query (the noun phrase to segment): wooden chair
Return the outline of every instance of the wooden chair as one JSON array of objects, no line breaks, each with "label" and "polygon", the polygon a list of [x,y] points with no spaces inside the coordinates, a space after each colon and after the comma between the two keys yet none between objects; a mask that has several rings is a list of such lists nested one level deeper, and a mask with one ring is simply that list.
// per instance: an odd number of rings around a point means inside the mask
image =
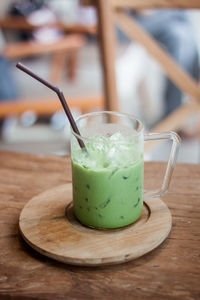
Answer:
[{"label": "wooden chair", "polygon": [[[85,42],[84,34],[94,34],[97,29],[81,26],[68,26],[59,22],[50,25],[67,32],[70,31],[74,33],[65,36],[61,39],[51,44],[41,44],[35,41],[29,41],[13,43],[8,43],[3,50],[2,55],[10,60],[18,60],[22,58],[39,55],[50,54],[52,55],[52,62],[50,76],[50,81],[56,84],[61,78],[62,73],[66,67],[66,63],[68,60],[68,71],[69,79],[74,79],[77,65],[77,58],[79,50],[84,46]],[[61,108],[59,101],[57,97],[50,99],[20,99],[17,101],[0,101],[0,118],[4,118],[9,115],[15,114],[16,115],[20,114],[27,110],[33,110],[40,116],[50,115]],[[94,108],[102,107],[102,97],[96,96],[98,97],[90,97],[74,98],[69,101],[69,107],[77,107],[84,113],[91,110]],[[14,30],[21,29],[30,31],[38,28],[38,26],[34,26],[28,23],[25,18],[19,17],[9,17],[0,20],[0,27],[4,30]]]},{"label": "wooden chair", "polygon": [[[22,42],[7,44],[3,52],[4,55],[11,60],[34,55],[52,54],[52,60],[50,74],[50,80],[57,84],[60,80],[63,72],[66,67],[66,63],[68,63],[68,75],[70,80],[73,80],[75,76],[78,52],[85,44],[85,35],[92,35],[96,34],[96,26],[87,26],[76,24],[72,25],[68,25],[58,21],[56,21],[48,25],[48,27],[52,27],[61,30],[68,35],[59,40],[54,43],[50,44],[40,44],[35,41]],[[19,16],[7,16],[0,19],[0,27],[6,38],[7,36],[7,32],[11,31],[16,31],[23,30],[27,32],[31,32],[42,27],[45,27],[45,25],[34,25],[28,22],[26,18]]]},{"label": "wooden chair", "polygon": [[[115,61],[115,52],[116,42],[114,25],[116,25],[131,39],[137,42],[146,48],[146,49],[161,65],[169,78],[184,92],[190,95],[190,102],[182,105],[155,127],[151,131],[158,132],[180,129],[188,118],[192,115],[200,111],[200,87],[198,83],[178,65],[164,49],[159,45],[157,41],[153,38],[133,19],[126,13],[124,9],[131,9],[136,10],[147,9],[166,8],[177,9],[175,8],[188,9],[192,8],[199,9],[200,7],[200,0],[164,0],[97,0],[95,1],[99,18],[99,30],[102,59],[105,92],[104,107],[108,110],[118,111],[118,98],[116,86]],[[149,142],[147,146],[149,150],[154,146]]]},{"label": "wooden chair", "polygon": [[[46,116],[51,115],[57,111],[62,109],[59,99],[57,97],[49,99],[44,98],[30,99],[21,99],[17,101],[6,101],[0,102],[0,119],[12,115],[19,115],[28,110],[31,110],[36,112],[38,116]],[[84,113],[85,113],[92,110],[93,109],[99,109],[99,107],[103,107],[103,100],[101,96],[93,96],[89,97],[85,97],[77,98],[73,97],[73,99],[67,100],[70,108],[79,108],[83,114]]]},{"label": "wooden chair", "polygon": [[10,60],[18,60],[22,58],[32,57],[33,56],[50,54],[52,58],[51,61],[50,74],[50,78],[49,78],[51,82],[58,83],[61,79],[63,73],[67,66],[67,59],[68,61],[68,69],[69,79],[72,80],[75,78],[76,64],[78,53],[83,46],[84,46],[85,42],[84,36],[79,34],[71,34],[71,35],[63,37],[57,41],[49,44],[43,44],[33,40],[29,41],[13,43],[8,43],[3,50],[2,55]]}]

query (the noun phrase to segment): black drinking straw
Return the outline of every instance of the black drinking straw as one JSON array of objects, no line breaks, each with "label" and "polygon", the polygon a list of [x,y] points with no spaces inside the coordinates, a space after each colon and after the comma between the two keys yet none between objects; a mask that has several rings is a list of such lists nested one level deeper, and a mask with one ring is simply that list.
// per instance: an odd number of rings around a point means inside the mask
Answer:
[{"label": "black drinking straw", "polygon": [[[31,71],[31,70],[22,64],[18,62],[16,65],[17,68],[23,71],[43,84],[52,90],[57,94],[65,112],[67,116],[71,126],[73,130],[76,134],[80,135],[80,133],[73,117],[70,110],[63,93],[64,92],[60,91],[58,87],[47,81]],[[77,137],[78,142],[81,148],[85,148],[85,145],[83,141]]]}]

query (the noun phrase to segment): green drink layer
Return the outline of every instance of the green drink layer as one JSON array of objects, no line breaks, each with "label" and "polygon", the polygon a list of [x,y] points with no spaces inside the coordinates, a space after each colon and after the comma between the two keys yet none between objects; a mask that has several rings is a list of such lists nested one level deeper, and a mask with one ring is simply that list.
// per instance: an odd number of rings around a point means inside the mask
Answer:
[{"label": "green drink layer", "polygon": [[141,215],[143,204],[143,193],[142,189],[143,183],[143,160],[142,160],[131,166],[126,168],[115,168],[111,170],[106,169],[98,170],[87,169],[76,163],[72,162],[73,178],[73,191],[74,211],[76,216],[80,221],[82,223],[90,226],[102,228],[116,228],[128,225],[137,220]]},{"label": "green drink layer", "polygon": [[[138,135],[134,130],[118,124],[104,124],[100,127],[90,130],[91,128],[84,128],[84,133],[82,130],[82,135],[90,137],[85,139],[86,151],[80,148],[76,139],[72,137],[72,166],[73,194],[74,212],[79,221],[86,225],[98,228],[116,228],[128,225],[136,221],[141,215],[143,204],[143,139],[142,135]],[[93,131],[96,134],[92,135]]]}]

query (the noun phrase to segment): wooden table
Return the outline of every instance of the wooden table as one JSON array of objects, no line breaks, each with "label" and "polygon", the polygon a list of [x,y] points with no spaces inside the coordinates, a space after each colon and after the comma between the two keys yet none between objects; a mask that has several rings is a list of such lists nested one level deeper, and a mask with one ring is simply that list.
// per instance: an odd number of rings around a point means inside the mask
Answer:
[{"label": "wooden table", "polygon": [[[24,243],[18,233],[18,220],[20,212],[28,200],[35,195],[52,187],[71,181],[71,167],[69,158],[39,156],[28,154],[19,154],[10,152],[0,151],[0,189],[1,193],[0,204],[0,299],[82,299],[86,300],[91,299],[180,299],[200,299],[200,198],[200,165],[177,164],[169,193],[164,198],[173,215],[173,226],[170,236],[154,251],[134,261],[118,265],[98,268],[78,267],[62,264],[42,256],[37,253]],[[161,174],[166,166],[162,163],[146,163],[145,172],[148,179],[147,188],[153,188],[161,182]]]}]

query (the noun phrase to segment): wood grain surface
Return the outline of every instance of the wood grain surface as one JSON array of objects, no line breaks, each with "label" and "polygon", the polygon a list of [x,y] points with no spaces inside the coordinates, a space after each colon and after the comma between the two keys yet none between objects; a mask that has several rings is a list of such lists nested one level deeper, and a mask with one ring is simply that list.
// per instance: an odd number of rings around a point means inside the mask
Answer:
[{"label": "wood grain surface", "polygon": [[[182,299],[186,300],[199,299],[200,293],[199,279],[200,275],[200,191],[200,165],[179,164],[176,167],[169,193],[163,198],[171,211],[173,219],[172,231],[169,237],[158,248],[146,255],[134,261],[115,266],[99,267],[79,267],[67,265],[54,261],[39,254],[26,245],[19,236],[18,229],[19,216],[22,209],[30,198],[52,187],[71,182],[71,167],[69,158],[39,156],[27,154],[18,154],[10,152],[0,151],[0,158],[0,245],[0,299],[104,299]],[[164,163],[146,163],[145,172],[146,188],[156,188],[161,182],[165,166]]]},{"label": "wood grain surface", "polygon": [[126,227],[113,230],[103,230],[90,228],[82,225],[76,219],[73,214],[72,195],[72,183],[58,186],[50,189],[30,199],[21,212],[19,220],[19,226],[20,232],[25,240],[33,249],[46,256],[61,262],[74,265],[87,266],[99,266],[117,264],[129,261],[137,258],[151,251],[161,244],[167,237],[171,229],[171,215],[169,210],[165,203],[159,198],[153,198],[145,200],[142,215],[138,221]]}]

